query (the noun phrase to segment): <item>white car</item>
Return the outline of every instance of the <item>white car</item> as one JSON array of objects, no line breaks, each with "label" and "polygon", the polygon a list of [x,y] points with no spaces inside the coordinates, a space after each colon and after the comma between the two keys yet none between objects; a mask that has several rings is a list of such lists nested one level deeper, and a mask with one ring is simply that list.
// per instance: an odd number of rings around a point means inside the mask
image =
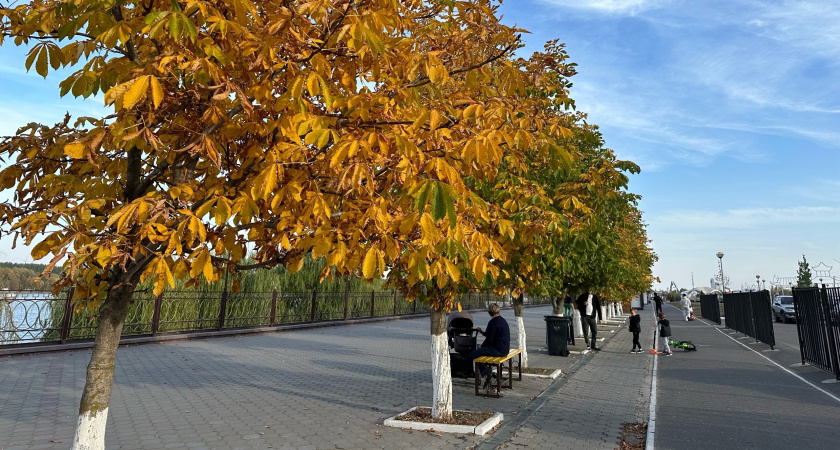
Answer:
[{"label": "white car", "polygon": [[788,295],[781,295],[775,297],[773,304],[773,313],[776,321],[781,321],[785,323],[796,320],[793,301],[793,297]]}]

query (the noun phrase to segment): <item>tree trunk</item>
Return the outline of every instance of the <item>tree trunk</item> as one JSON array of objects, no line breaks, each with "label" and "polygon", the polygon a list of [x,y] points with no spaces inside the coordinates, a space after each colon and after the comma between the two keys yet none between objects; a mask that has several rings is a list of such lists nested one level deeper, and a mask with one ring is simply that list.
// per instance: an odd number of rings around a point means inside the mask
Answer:
[{"label": "tree trunk", "polygon": [[555,316],[562,316],[564,299],[559,296],[551,296],[552,306],[552,314]]},{"label": "tree trunk", "polygon": [[446,313],[434,307],[430,311],[431,339],[431,358],[433,374],[433,393],[432,418],[447,418],[452,416],[452,390],[451,373],[446,326]]},{"label": "tree trunk", "polygon": [[90,361],[87,367],[85,385],[80,405],[76,432],[72,448],[76,450],[95,450],[104,449],[105,433],[109,404],[113,383],[116,352],[129,307],[133,289],[126,284],[111,291],[99,310],[99,323]]},{"label": "tree trunk", "polygon": [[523,311],[523,298],[521,294],[520,296],[512,299],[517,325],[517,348],[522,351],[521,356],[522,368],[528,368],[528,359],[525,327],[522,315]]},{"label": "tree trunk", "polygon": [[573,308],[572,312],[574,327],[575,337],[583,337],[581,318],[579,310],[577,308]]}]

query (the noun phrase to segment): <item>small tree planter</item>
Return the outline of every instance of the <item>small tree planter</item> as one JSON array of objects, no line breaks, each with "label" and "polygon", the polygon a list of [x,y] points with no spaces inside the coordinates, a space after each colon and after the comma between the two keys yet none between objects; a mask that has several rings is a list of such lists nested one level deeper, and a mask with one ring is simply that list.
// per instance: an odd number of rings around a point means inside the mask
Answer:
[{"label": "small tree planter", "polygon": [[562,373],[562,369],[558,369],[553,372],[549,374],[535,374],[531,373],[523,372],[523,377],[539,378],[546,379],[557,379]]},{"label": "small tree planter", "polygon": [[389,418],[384,421],[384,426],[423,431],[435,431],[451,433],[472,434],[482,436],[491,430],[503,420],[503,413],[497,412],[480,424],[475,426],[471,425],[460,425],[399,420],[396,417],[408,414],[418,407],[414,407],[402,413]]}]

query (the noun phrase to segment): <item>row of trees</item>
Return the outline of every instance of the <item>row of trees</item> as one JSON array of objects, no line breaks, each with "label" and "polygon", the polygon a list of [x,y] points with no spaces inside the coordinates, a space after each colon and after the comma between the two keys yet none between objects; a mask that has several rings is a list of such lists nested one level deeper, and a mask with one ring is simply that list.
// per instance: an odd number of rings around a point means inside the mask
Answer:
[{"label": "row of trees", "polygon": [[157,294],[180,278],[188,287],[219,280],[226,272],[281,266],[293,273],[301,269],[306,255],[328,261],[320,275],[382,279],[408,297],[430,304],[434,417],[449,416],[453,406],[444,315],[457,306],[456,294],[488,286],[520,298],[523,291],[556,295],[588,287],[619,301],[649,287],[653,260],[635,195],[627,193],[627,173],[639,171],[633,163],[618,160],[568,95],[575,69],[561,43],[551,42],[528,58],[517,56],[523,30],[499,23],[495,0],[264,0],[120,0],[32,1],[0,9],[0,39],[31,47],[25,66],[46,77],[51,70],[72,66],[76,71],[59,84],[62,95],[102,98],[114,113],[101,117],[65,118],[55,125],[29,124],[0,142],[0,152],[10,164],[0,172],[0,188],[15,190],[14,201],[0,205],[0,217],[38,259],[49,257],[48,271],[62,263],[55,289],[74,285],[76,308],[99,308],[99,326],[79,411],[75,448],[102,448],[118,341],[134,288],[151,281]]}]

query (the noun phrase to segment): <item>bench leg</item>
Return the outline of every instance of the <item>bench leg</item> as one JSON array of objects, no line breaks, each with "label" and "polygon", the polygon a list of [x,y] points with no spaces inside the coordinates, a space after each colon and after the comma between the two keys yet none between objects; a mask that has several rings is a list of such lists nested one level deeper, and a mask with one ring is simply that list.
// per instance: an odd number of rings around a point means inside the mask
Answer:
[{"label": "bench leg", "polygon": [[474,373],[475,395],[478,396],[479,394],[479,381],[481,376],[480,374],[479,365],[478,363],[474,363]]},{"label": "bench leg", "polygon": [[499,363],[497,366],[497,375],[496,379],[497,383],[496,390],[496,395],[492,396],[497,398],[501,397],[501,392],[502,384],[501,380],[502,376],[502,371],[503,363]]}]

